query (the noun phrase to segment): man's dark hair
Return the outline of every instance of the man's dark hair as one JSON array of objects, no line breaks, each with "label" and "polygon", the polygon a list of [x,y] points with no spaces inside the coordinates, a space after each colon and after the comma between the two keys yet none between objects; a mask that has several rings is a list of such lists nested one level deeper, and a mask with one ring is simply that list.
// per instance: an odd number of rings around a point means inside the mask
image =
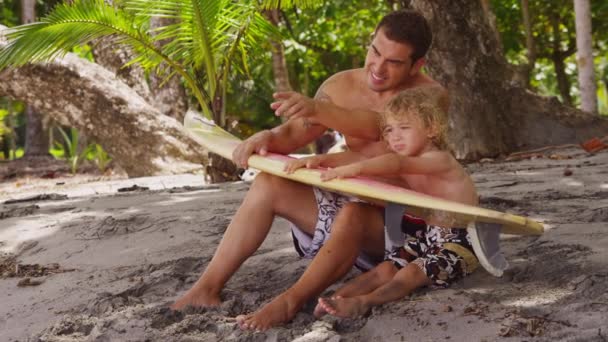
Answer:
[{"label": "man's dark hair", "polygon": [[377,26],[374,34],[382,28],[384,33],[388,39],[397,42],[411,45],[413,49],[412,56],[412,63],[416,61],[427,53],[432,41],[432,33],[429,25],[427,21],[419,12],[411,10],[401,10],[390,13],[383,17]]}]

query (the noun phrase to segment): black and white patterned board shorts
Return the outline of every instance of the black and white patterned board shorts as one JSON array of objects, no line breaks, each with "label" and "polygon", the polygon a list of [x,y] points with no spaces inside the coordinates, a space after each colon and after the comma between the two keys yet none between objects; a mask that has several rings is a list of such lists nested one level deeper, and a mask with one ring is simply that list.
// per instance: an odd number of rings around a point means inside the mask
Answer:
[{"label": "black and white patterned board shorts", "polygon": [[473,271],[478,266],[466,229],[456,228],[444,228],[437,226],[428,225],[422,220],[406,216],[403,218],[401,230],[405,235],[405,245],[396,248],[387,255],[386,260],[392,261],[397,268],[404,268],[408,263],[413,263],[420,267],[435,287],[445,288]]},{"label": "black and white patterned board shorts", "polygon": [[[314,235],[312,237],[293,224],[291,224],[294,247],[301,257],[312,259],[318,252],[323,245],[330,237],[332,225],[339,210],[346,204],[350,202],[360,202],[359,199],[341,194],[328,191],[315,187],[313,187],[314,194],[317,202],[318,212],[318,220],[316,224]],[[371,269],[378,263],[370,257],[361,252],[354,265],[364,271]]]}]

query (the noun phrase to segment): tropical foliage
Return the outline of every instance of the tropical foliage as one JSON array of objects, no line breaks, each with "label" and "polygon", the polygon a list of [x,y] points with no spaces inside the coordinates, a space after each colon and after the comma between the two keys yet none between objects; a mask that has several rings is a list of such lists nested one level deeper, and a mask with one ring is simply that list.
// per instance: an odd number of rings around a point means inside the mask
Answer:
[{"label": "tropical foliage", "polygon": [[[29,62],[46,61],[64,54],[75,47],[105,36],[112,36],[117,44],[124,44],[130,48],[134,58],[128,64],[138,64],[149,72],[155,72],[168,78],[177,73],[181,77],[205,114],[223,124],[223,103],[226,81],[233,65],[237,71],[248,72],[245,55],[267,36],[275,34],[274,28],[261,15],[255,5],[227,0],[207,1],[203,0],[191,1],[166,0],[158,1],[136,0],[121,0],[112,5],[103,0],[76,0],[71,4],[58,4],[53,11],[38,22],[17,27],[8,34],[11,43],[0,52],[0,68],[22,65]],[[149,28],[152,17],[172,18],[172,24],[154,29]],[[166,40],[167,44],[156,44]]]},{"label": "tropical foliage", "polygon": [[[508,59],[515,64],[533,63],[534,68],[529,81],[531,86],[538,91],[547,95],[556,95],[566,102],[571,100],[575,106],[579,102],[578,97],[577,73],[575,56],[576,50],[576,38],[574,14],[572,1],[563,1],[559,2],[536,0],[528,0],[536,60],[530,61],[528,57],[529,51],[526,46],[526,34],[522,18],[522,0],[493,0],[492,4],[501,36],[505,53]],[[608,1],[591,1],[593,37],[595,56],[594,61],[598,86],[598,95],[600,112],[608,116],[608,106],[605,95],[608,85],[608,61],[606,57],[608,50]]]}]

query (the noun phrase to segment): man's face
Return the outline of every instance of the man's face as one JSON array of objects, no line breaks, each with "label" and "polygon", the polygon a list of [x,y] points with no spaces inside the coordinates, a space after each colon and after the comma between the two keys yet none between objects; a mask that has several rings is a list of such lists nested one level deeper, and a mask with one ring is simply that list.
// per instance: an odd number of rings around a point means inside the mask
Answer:
[{"label": "man's face", "polygon": [[382,27],[376,33],[368,49],[365,64],[368,85],[371,90],[379,92],[396,89],[411,79],[417,73],[419,68],[412,65],[411,55],[414,50],[410,45],[393,41],[387,38]]}]

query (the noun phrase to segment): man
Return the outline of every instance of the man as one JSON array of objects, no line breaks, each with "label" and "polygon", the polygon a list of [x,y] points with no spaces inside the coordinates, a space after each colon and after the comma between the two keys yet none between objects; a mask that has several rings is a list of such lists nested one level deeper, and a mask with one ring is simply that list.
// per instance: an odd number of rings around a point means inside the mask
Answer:
[{"label": "man", "polygon": [[[320,191],[310,186],[263,173],[257,176],[244,200],[227,229],[214,256],[203,274],[191,289],[174,303],[172,308],[178,310],[188,305],[199,306],[216,306],[220,304],[220,293],[224,285],[246,259],[256,251],[267,236],[275,215],[285,218],[294,224],[293,232],[300,255],[314,258],[306,271],[293,286],[253,314],[239,317],[240,327],[261,330],[290,321],[307,300],[316,296],[348,272],[361,251],[368,257],[357,260],[362,267],[371,267],[374,261],[380,261],[384,252],[384,236],[381,210],[368,205],[355,205],[339,210],[346,201],[344,197]],[[264,154],[269,151],[287,154],[315,140],[329,127],[344,134],[349,149],[365,152],[380,147],[377,115],[392,96],[407,88],[438,84],[421,72],[432,37],[428,24],[419,13],[411,11],[399,11],[386,15],[377,26],[367,54],[364,68],[348,70],[335,74],[323,83],[315,96],[315,101],[293,92],[275,94],[277,101],[271,105],[276,114],[290,119],[274,129],[260,132],[245,140],[234,152],[233,159],[239,166],[246,167],[249,156],[253,153]],[[330,202],[334,205],[328,211],[326,206],[320,206]]]}]

